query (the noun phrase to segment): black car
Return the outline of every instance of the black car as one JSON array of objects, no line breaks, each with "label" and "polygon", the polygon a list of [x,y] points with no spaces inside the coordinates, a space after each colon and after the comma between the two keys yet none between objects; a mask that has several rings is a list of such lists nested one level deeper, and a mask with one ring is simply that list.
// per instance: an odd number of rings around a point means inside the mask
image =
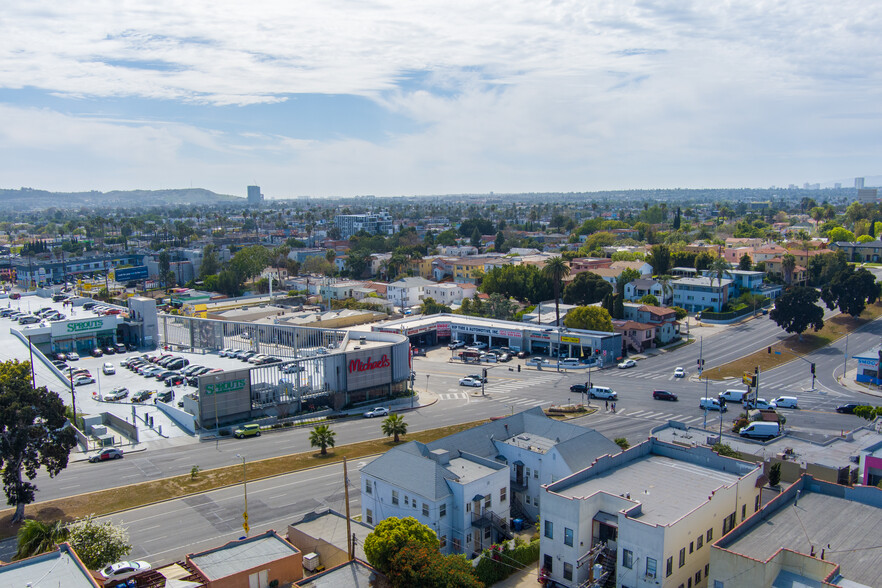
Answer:
[{"label": "black car", "polygon": [[112,355],[116,353],[116,348],[111,346],[108,346],[103,349],[105,355]]},{"label": "black car", "polygon": [[97,303],[95,302],[87,302],[82,305],[83,310],[89,310],[93,308]]},{"label": "black car", "polygon": [[167,402],[165,403],[171,402],[174,398],[174,390],[165,390],[167,391],[162,391],[158,393],[154,399],[154,403],[161,402]]},{"label": "black car", "polygon": [[147,401],[153,395],[153,391],[148,390],[142,390],[133,395],[131,399],[131,403],[141,403]]},{"label": "black car", "polygon": [[580,394],[587,393],[588,388],[587,384],[575,384],[570,387],[570,391],[574,393],[578,393]]},{"label": "black car", "polygon": [[847,403],[836,407],[836,412],[844,414],[853,414],[856,408],[863,405],[856,403]]},{"label": "black car", "polygon": [[524,350],[525,351],[522,351],[518,352],[517,356],[519,359],[523,359],[529,356],[530,354],[529,352]]},{"label": "black car", "polygon": [[668,391],[662,390],[653,390],[653,398],[657,400],[677,401],[678,397],[673,393]]},{"label": "black car", "polygon": [[165,385],[170,387],[173,386],[178,386],[183,385],[187,378],[181,374],[176,374],[172,376],[165,379],[164,380]]},{"label": "black car", "polygon": [[91,351],[91,355],[94,357],[99,358],[103,356],[103,352],[101,348],[96,348]]}]

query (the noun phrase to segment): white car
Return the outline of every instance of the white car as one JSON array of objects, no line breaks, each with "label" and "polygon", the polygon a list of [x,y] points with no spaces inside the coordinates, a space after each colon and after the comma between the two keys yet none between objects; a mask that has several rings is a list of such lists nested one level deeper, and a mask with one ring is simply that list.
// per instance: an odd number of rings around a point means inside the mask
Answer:
[{"label": "white car", "polygon": [[462,341],[457,341],[452,341],[448,346],[448,350],[453,350],[461,348],[465,346],[465,343]]},{"label": "white car", "polygon": [[464,377],[459,380],[459,386],[481,387],[483,383],[479,380],[474,378],[468,377]]},{"label": "white car", "polygon": [[550,360],[537,357],[533,357],[526,360],[525,365],[531,365],[535,366],[544,365],[549,365],[551,364]]},{"label": "white car", "polygon": [[763,398],[758,398],[754,401],[749,403],[751,407],[762,410],[777,409],[775,402],[770,402]]},{"label": "white car", "polygon": [[91,384],[95,382],[94,378],[87,376],[78,376],[74,378],[73,383],[74,386],[79,386],[84,385]]},{"label": "white car", "polygon": [[476,341],[471,345],[476,348],[480,350],[487,348],[488,344],[480,341]]},{"label": "white car", "polygon": [[144,561],[122,561],[107,566],[100,570],[101,576],[106,580],[123,580],[151,569],[150,563]]},{"label": "white car", "polygon": [[674,369],[674,374],[673,374],[675,378],[683,378],[686,376],[686,372],[684,368],[682,367],[678,367]]},{"label": "white car", "polygon": [[389,415],[389,409],[384,407],[377,407],[364,413],[363,414],[364,418],[384,417]]},{"label": "white car", "polygon": [[631,359],[628,359],[618,364],[618,368],[621,369],[625,369],[629,368],[636,367],[637,364],[635,360]]},{"label": "white car", "polygon": [[102,368],[102,372],[106,375],[112,375],[116,373],[115,368],[115,367],[111,362],[107,362],[103,364]]}]

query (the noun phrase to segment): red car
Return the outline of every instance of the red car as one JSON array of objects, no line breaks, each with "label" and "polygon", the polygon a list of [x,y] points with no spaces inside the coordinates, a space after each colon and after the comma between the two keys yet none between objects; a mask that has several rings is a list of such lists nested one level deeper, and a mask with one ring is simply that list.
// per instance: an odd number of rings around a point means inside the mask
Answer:
[{"label": "red car", "polygon": [[98,453],[90,457],[89,460],[92,463],[97,463],[97,462],[123,458],[123,451],[119,449],[115,448],[105,448]]}]

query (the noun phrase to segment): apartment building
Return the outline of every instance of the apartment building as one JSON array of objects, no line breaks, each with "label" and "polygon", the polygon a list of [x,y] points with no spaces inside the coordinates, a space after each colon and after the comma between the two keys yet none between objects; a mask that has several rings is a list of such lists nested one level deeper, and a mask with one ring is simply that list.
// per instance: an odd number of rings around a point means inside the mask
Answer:
[{"label": "apartment building", "polygon": [[705,277],[695,277],[691,278],[681,278],[672,282],[673,292],[673,304],[688,311],[699,311],[709,308],[715,312],[720,312],[722,307],[729,301],[730,286],[734,280],[724,278],[721,281],[715,278]]}]

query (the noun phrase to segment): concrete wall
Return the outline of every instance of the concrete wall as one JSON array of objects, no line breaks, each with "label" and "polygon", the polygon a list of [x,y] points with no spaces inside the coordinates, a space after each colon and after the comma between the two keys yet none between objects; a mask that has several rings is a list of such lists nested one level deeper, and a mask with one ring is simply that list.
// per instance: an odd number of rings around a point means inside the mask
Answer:
[{"label": "concrete wall", "polygon": [[137,425],[129,422],[111,413],[103,413],[103,423],[107,424],[114,429],[118,430],[124,434],[136,444],[139,440],[139,435]]},{"label": "concrete wall", "polygon": [[349,561],[347,552],[320,538],[315,538],[300,531],[295,526],[289,526],[287,533],[287,540],[304,554],[315,553],[319,554],[319,563],[327,569],[340,565]]},{"label": "concrete wall", "polygon": [[177,424],[190,433],[195,435],[196,429],[196,421],[194,415],[170,403],[156,402],[156,406],[160,411],[164,413]]}]

